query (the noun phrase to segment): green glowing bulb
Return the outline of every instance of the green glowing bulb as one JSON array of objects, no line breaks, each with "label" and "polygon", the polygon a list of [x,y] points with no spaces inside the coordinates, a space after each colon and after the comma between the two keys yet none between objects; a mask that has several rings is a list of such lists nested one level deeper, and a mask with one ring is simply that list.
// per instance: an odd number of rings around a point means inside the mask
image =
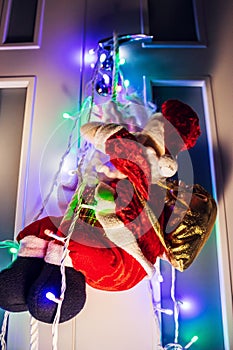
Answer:
[{"label": "green glowing bulb", "polygon": [[100,190],[99,193],[99,197],[104,200],[113,202],[114,201],[114,197],[112,193],[112,192],[105,188],[104,188]]},{"label": "green glowing bulb", "polygon": [[193,338],[191,340],[193,343],[197,341],[198,340],[198,336],[193,336]]},{"label": "green glowing bulb", "polygon": [[193,343],[194,344],[198,339],[198,336],[193,336],[191,340],[184,348],[185,349],[187,349],[191,347]]},{"label": "green glowing bulb", "polygon": [[70,118],[70,114],[66,112],[63,113],[63,118],[68,119]]},{"label": "green glowing bulb", "polygon": [[13,247],[12,246],[9,250],[10,253],[12,254],[16,254],[18,251],[18,249]]},{"label": "green glowing bulb", "polygon": [[126,63],[126,59],[123,57],[121,58],[120,59],[119,64],[122,65],[124,65]]},{"label": "green glowing bulb", "polygon": [[129,80],[125,79],[127,80],[124,80],[124,84],[125,88],[129,87],[130,83]]}]

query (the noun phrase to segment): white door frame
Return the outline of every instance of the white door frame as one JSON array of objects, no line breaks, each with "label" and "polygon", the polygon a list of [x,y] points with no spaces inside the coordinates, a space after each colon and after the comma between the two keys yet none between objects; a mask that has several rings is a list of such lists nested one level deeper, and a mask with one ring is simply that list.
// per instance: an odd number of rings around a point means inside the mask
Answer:
[{"label": "white door frame", "polygon": [[33,115],[35,97],[36,81],[36,77],[0,77],[0,89],[7,88],[26,88],[26,97],[25,102],[24,117],[22,139],[20,161],[18,181],[17,192],[16,210],[15,221],[15,234],[25,226],[26,200],[27,194],[27,183],[29,167],[30,157],[30,150],[31,138]]},{"label": "white door frame", "polygon": [[219,145],[216,123],[216,118],[214,110],[214,106],[210,79],[208,76],[192,78],[188,77],[177,77],[169,79],[155,79],[151,76],[144,76],[143,79],[144,87],[144,91],[147,95],[146,98],[148,101],[152,101],[151,91],[152,92],[151,86],[155,85],[160,86],[175,86],[200,87],[202,90],[202,94],[205,116],[205,121],[207,132],[207,137],[209,149],[209,155],[211,174],[213,196],[217,202],[218,208],[218,213],[215,225],[216,229],[217,252],[218,258],[218,264],[220,287],[222,313],[223,329],[224,340],[225,346],[225,350],[230,350],[233,343],[233,316],[232,312],[233,306],[231,280],[230,257],[230,246],[226,220],[224,196],[218,197],[218,189],[224,190],[221,160],[219,153],[214,154],[213,149],[213,145]]}]

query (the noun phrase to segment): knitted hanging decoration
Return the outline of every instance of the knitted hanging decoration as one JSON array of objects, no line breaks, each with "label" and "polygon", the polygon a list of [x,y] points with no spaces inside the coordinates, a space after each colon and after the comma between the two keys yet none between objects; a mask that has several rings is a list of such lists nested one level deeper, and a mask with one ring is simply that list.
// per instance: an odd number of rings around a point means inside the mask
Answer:
[{"label": "knitted hanging decoration", "polygon": [[[46,294],[52,286],[50,282],[54,277],[55,298],[59,299],[62,281],[58,276],[65,245],[67,239],[67,254],[64,260],[67,281],[60,321],[64,322],[77,314],[85,304],[85,282],[97,289],[114,291],[131,289],[147,275],[153,275],[155,261],[157,257],[164,257],[177,268],[183,270],[189,266],[200,251],[208,238],[216,218],[216,205],[211,196],[198,185],[189,187],[170,181],[164,181],[168,175],[175,174],[177,168],[171,154],[166,158],[166,148],[167,128],[163,128],[163,120],[161,114],[153,116],[141,132],[134,135],[121,125],[89,122],[81,127],[81,135],[93,145],[97,153],[106,155],[108,160],[102,173],[96,170],[97,185],[88,185],[89,174],[82,171],[82,180],[78,190],[74,195],[63,218],[45,218],[36,221],[20,232],[17,238],[21,245],[18,258],[12,267],[0,273],[3,293],[0,293],[0,303],[4,308],[12,310],[22,305],[30,310],[34,317],[49,323],[53,322],[58,304],[46,299]],[[186,114],[186,127],[189,134],[199,136],[199,124],[193,122],[194,112]],[[173,112],[173,129],[177,128],[176,108]],[[18,282],[19,297],[12,281],[16,278]],[[174,104],[180,106],[179,111],[186,108],[181,101]],[[77,307],[72,307],[72,299],[77,296]],[[172,138],[167,141],[170,150],[174,144]],[[182,138],[186,129],[179,128],[179,132]],[[179,196],[179,191],[183,192],[184,199],[180,201]],[[48,235],[44,231],[50,231],[56,236]],[[110,173],[115,174],[115,178],[106,176]],[[171,222],[172,214],[176,213],[175,219]],[[79,292],[72,297],[73,289]],[[34,270],[27,271],[29,264]],[[87,152],[83,157],[89,157]],[[194,136],[191,144],[195,143]]]}]

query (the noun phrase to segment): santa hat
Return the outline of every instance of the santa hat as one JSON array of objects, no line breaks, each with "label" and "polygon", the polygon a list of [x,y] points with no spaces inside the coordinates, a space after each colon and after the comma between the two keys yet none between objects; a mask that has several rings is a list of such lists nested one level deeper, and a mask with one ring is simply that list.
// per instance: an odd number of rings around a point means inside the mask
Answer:
[{"label": "santa hat", "polygon": [[162,104],[161,110],[164,118],[169,122],[165,124],[165,143],[168,150],[173,154],[177,154],[181,151],[192,148],[196,143],[197,140],[201,133],[199,123],[199,119],[197,113],[188,105],[176,99],[169,99]]}]

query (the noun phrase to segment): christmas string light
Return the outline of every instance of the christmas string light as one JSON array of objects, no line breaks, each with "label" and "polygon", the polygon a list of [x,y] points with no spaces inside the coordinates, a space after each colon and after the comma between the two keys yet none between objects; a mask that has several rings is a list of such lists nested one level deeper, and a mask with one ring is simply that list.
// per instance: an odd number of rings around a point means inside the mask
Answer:
[{"label": "christmas string light", "polygon": [[[182,346],[176,343],[177,344],[167,344],[163,349],[161,342],[161,319],[160,315],[162,314],[166,314],[170,316],[174,315],[174,311],[170,309],[167,309],[160,307],[160,303],[161,297],[159,301],[156,301],[156,291],[158,290],[155,286],[155,284],[162,283],[163,281],[162,275],[160,274],[159,265],[156,268],[156,272],[148,282],[150,296],[153,310],[153,314],[156,327],[156,337],[159,341],[156,345],[156,350],[177,350],[181,349],[184,350]],[[189,342],[186,346],[186,349],[192,345],[195,340],[194,338],[192,342],[193,343]],[[174,278],[173,281],[173,285],[175,288],[174,283]]]},{"label": "christmas string light", "polygon": [[51,292],[47,292],[46,294],[46,298],[49,300],[54,302],[58,304],[62,302],[62,300],[58,298],[54,297],[56,296]]},{"label": "christmas string light", "polygon": [[126,59],[124,57],[120,57],[119,60],[119,65],[124,65],[126,63]]},{"label": "christmas string light", "polygon": [[173,302],[173,311],[175,327],[174,343],[170,343],[166,345],[165,344],[164,350],[184,350],[189,348],[198,340],[198,336],[193,336],[193,337],[190,341],[185,347],[181,346],[178,342],[179,334],[179,311],[181,304],[182,306],[182,301],[177,300],[176,297],[175,293],[176,287],[176,270],[173,266],[171,267],[172,271],[171,291],[171,298]]},{"label": "christmas string light", "polygon": [[160,307],[160,302],[155,300],[155,294],[156,290],[154,287],[154,283],[162,282],[161,276],[158,270],[155,275],[149,281],[149,288],[153,309],[154,320],[156,325],[156,333],[157,339],[161,339],[161,333],[160,329],[161,327],[159,314],[166,314],[171,316],[174,315],[175,327],[175,336],[174,343],[169,343],[163,348],[160,342],[156,345],[156,349],[171,350],[184,350],[189,348],[198,340],[198,336],[194,336],[188,344],[184,347],[178,343],[179,329],[179,324],[178,320],[179,312],[179,306],[180,302],[176,300],[175,295],[175,280],[176,274],[175,268],[172,273],[172,278],[171,297],[173,301],[174,305],[174,311],[170,309],[165,309]]},{"label": "christmas string light", "polygon": [[[3,248],[8,249],[8,250],[12,255],[12,261],[14,261],[16,259],[18,250],[19,250],[19,243],[14,241],[9,240],[5,240],[1,242],[0,243],[0,248],[5,249]],[[6,350],[6,339],[5,341],[7,325],[10,313],[7,311],[5,311],[4,314],[1,332],[0,337],[1,344],[1,348],[2,350]]]},{"label": "christmas string light", "polygon": [[13,255],[17,253],[19,249],[19,243],[11,240],[6,240],[1,242],[0,243],[0,248],[4,248],[8,249],[11,254]]},{"label": "christmas string light", "polygon": [[[150,295],[154,318],[155,324],[156,339],[160,339],[160,341],[156,345],[156,349],[170,350],[184,350],[188,349],[198,340],[198,336],[193,336],[191,340],[184,347],[178,343],[179,333],[179,308],[183,303],[180,301],[176,300],[176,270],[172,265],[172,270],[171,293],[171,298],[174,305],[173,310],[169,309],[165,309],[160,306],[161,298],[157,302],[156,297],[156,291],[158,290],[155,285],[163,282],[162,276],[160,272],[160,268],[159,264],[156,264],[156,271],[152,278],[148,280],[148,287]],[[174,317],[175,326],[175,330],[174,343],[170,343],[162,347],[161,343],[161,314],[166,314]]]},{"label": "christmas string light", "polygon": [[156,290],[154,284],[157,284],[159,281],[157,277],[158,275],[157,270],[155,270],[155,272],[153,276],[149,279],[148,280],[148,289],[152,306],[153,312],[153,317],[155,324],[155,334],[157,342],[156,347],[156,349],[161,350],[163,349],[161,342],[161,333],[160,329],[161,329],[160,321],[160,317],[158,313],[158,306],[159,302],[155,300]]},{"label": "christmas string light", "polygon": [[177,300],[176,299],[175,293],[176,275],[176,271],[174,267],[172,265],[172,281],[171,294],[171,298],[173,302],[174,307],[173,311],[175,327],[175,331],[174,342],[175,344],[178,343],[179,331],[179,319],[178,321],[179,315],[179,304]]},{"label": "christmas string light", "polygon": [[53,192],[56,185],[57,185],[57,181],[62,169],[64,162],[64,161],[70,152],[72,144],[72,140],[74,132],[74,131],[76,128],[78,120],[78,118],[76,118],[73,125],[71,132],[68,139],[68,143],[67,147],[60,160],[58,168],[55,174],[49,191],[47,195],[43,201],[40,209],[33,219],[33,221],[36,221],[42,214]]},{"label": "christmas string light", "polygon": [[35,318],[31,316],[30,321],[30,350],[38,350],[39,348],[39,331],[38,326],[39,328],[39,322]]},{"label": "christmas string light", "polygon": [[[126,44],[131,42],[140,41],[144,42],[147,41],[151,41],[153,38],[153,36],[151,36],[144,34],[125,34],[127,35],[122,35],[118,36],[118,41],[120,46],[121,45]],[[107,49],[111,48],[113,45],[113,37],[109,37],[111,38],[106,38],[99,41],[98,44],[100,48]]]},{"label": "christmas string light", "polygon": [[128,88],[130,84],[130,82],[127,78],[126,80],[125,78],[124,83],[125,88]]},{"label": "christmas string light", "polygon": [[172,316],[173,314],[173,310],[169,309],[167,309],[156,307],[156,311],[157,311],[161,313],[168,314],[166,315]]},{"label": "christmas string light", "polygon": [[73,120],[77,119],[75,117],[66,112],[63,113],[63,118],[65,119],[69,119]]},{"label": "christmas string light", "polygon": [[[119,49],[120,46],[131,42],[140,41],[144,42],[147,41],[151,41],[153,37],[142,34],[120,35],[113,33],[113,37],[99,41],[97,51],[98,58],[95,66],[92,61],[92,68],[95,68],[94,73],[92,80],[92,88],[95,84],[95,89],[99,95],[106,97],[112,95],[112,100],[116,101],[117,94],[123,90],[122,84],[125,88],[126,92],[129,85],[129,81],[127,79],[123,84],[122,81],[122,75],[119,68],[120,65],[124,65],[126,61],[124,57],[120,58]],[[89,54],[92,54],[96,51],[92,50],[89,50]],[[104,76],[107,72],[108,77],[106,80]]]},{"label": "christmas string light", "polygon": [[180,345],[176,343],[174,344],[175,343],[171,343],[167,344],[164,348],[164,350],[183,350],[183,347]]},{"label": "christmas string light", "polygon": [[9,317],[9,314],[11,314],[7,311],[5,311],[3,320],[1,332],[0,336],[1,346],[1,350],[6,350],[6,343],[5,339],[6,335],[7,325]]},{"label": "christmas string light", "polygon": [[186,349],[190,348],[192,344],[193,344],[198,340],[198,336],[194,336],[191,340],[184,348],[185,349]]},{"label": "christmas string light", "polygon": [[[57,350],[58,336],[58,328],[61,312],[62,303],[64,299],[66,288],[65,262],[65,260],[69,252],[68,246],[72,235],[81,210],[81,197],[86,184],[83,180],[78,187],[73,197],[77,200],[78,204],[77,208],[76,213],[73,218],[66,237],[62,256],[61,261],[60,269],[61,273],[61,290],[60,297],[59,299],[55,298],[53,298],[52,293],[48,294],[50,299],[52,296],[53,301],[57,303],[58,304],[54,320],[52,326],[52,348],[53,350]],[[69,210],[70,205],[67,209],[68,212]],[[47,297],[48,299],[48,295],[47,293]]]},{"label": "christmas string light", "polygon": [[[60,270],[61,274],[61,288],[60,297],[56,298],[51,292],[46,293],[46,297],[56,303],[57,303],[57,308],[56,312],[52,326],[52,349],[57,350],[58,336],[58,328],[60,319],[62,304],[64,299],[66,287],[65,262],[66,258],[69,253],[68,245],[69,246],[70,239],[72,235],[82,207],[81,204],[81,199],[86,183],[83,179],[82,172],[82,164],[88,150],[89,149],[85,148],[78,165],[77,172],[80,181],[64,215],[61,224],[66,218],[68,214],[69,216],[70,208],[76,204],[76,212],[72,219],[68,232],[67,236],[62,240],[64,244],[63,252],[61,260]],[[61,240],[56,234],[49,230],[45,230],[46,234],[56,239]]]},{"label": "christmas string light", "polygon": [[53,233],[54,232],[48,229],[47,228],[44,232],[46,235],[50,237],[60,241],[64,243],[65,243],[66,237],[60,237],[57,235]]},{"label": "christmas string light", "polygon": [[198,336],[194,336],[190,341],[185,347],[182,347],[180,344],[176,343],[171,343],[167,344],[164,348],[164,350],[185,350],[189,348],[198,340]]},{"label": "christmas string light", "polygon": [[118,84],[119,66],[119,46],[118,37],[117,33],[114,33],[113,38],[113,48],[114,60],[113,71],[112,76],[113,74],[112,92],[112,101],[116,102],[117,100],[117,90]]},{"label": "christmas string light", "polygon": [[89,96],[84,101],[82,105],[81,109],[79,113],[77,113],[77,117],[73,117],[69,119],[75,120],[74,121],[70,134],[69,134],[67,146],[65,151],[61,157],[59,163],[58,168],[54,176],[48,193],[43,201],[40,209],[37,214],[38,215],[35,215],[32,221],[36,221],[42,214],[54,190],[54,189],[57,185],[59,176],[60,176],[66,157],[68,156],[71,150],[74,132],[77,128],[77,124],[78,122],[81,118],[86,109],[93,108],[89,106],[92,102]]}]

